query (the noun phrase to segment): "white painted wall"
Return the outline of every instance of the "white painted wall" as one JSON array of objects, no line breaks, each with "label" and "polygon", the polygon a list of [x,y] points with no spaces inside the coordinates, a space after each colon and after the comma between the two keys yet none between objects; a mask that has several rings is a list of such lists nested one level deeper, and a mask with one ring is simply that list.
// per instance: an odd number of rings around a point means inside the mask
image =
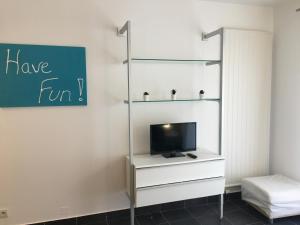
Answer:
[{"label": "white painted wall", "polygon": [[[1,29],[0,42],[17,43],[67,45],[87,46],[88,107],[68,107],[22,108],[0,109],[0,208],[9,208],[9,219],[0,220],[0,225],[11,225],[50,220],[127,208],[128,202],[125,192],[125,170],[124,157],[127,153],[127,108],[122,102],[126,92],[125,68],[121,63],[125,55],[125,41],[115,35],[115,27],[123,24],[129,18],[133,23],[133,55],[145,57],[200,58],[208,57],[217,58],[215,42],[201,42],[200,35],[202,31],[211,31],[222,26],[273,31],[273,9],[262,7],[207,2],[196,0],[121,0],[91,0],[87,1],[73,0],[45,0],[35,1],[1,0],[0,17],[0,25]],[[210,96],[218,95],[215,87],[214,79],[207,76],[195,77],[205,69],[198,66],[170,66],[160,65],[152,67],[150,73],[138,65],[135,69],[136,82],[145,86],[134,90],[135,95],[140,97],[145,88],[154,96],[168,97],[169,89],[176,86],[183,95],[191,97],[202,87],[206,87]],[[178,121],[189,120],[190,116],[201,115],[203,137],[199,145],[213,149],[218,147],[213,135],[211,138],[207,133],[213,134],[216,127],[216,106],[210,105],[207,109],[200,105],[172,105],[170,109],[163,105],[136,106],[136,112],[139,131],[134,134],[143,141],[135,143],[139,153],[147,150],[147,125],[151,122]],[[145,75],[153,76],[154,81]],[[209,75],[215,71],[207,71]],[[198,86],[195,81],[201,81]],[[210,117],[204,120],[204,116]]]},{"label": "white painted wall", "polygon": [[278,5],[275,9],[275,36],[274,67],[272,106],[272,120],[271,124],[272,128],[271,145],[271,169],[272,173],[278,173],[286,175],[299,180],[300,182],[300,166],[299,162],[300,154],[300,141],[299,137],[300,129],[300,107],[299,103],[300,90],[299,86],[300,80],[300,65],[299,61],[300,55],[300,47],[299,43],[300,37],[300,12],[296,13],[296,9],[300,7],[300,0],[292,0],[283,5]]},{"label": "white painted wall", "polygon": [[276,2],[281,1],[287,1],[285,0],[210,0],[212,1],[221,2],[232,3],[243,4],[254,5],[258,5],[271,6],[275,5]]}]

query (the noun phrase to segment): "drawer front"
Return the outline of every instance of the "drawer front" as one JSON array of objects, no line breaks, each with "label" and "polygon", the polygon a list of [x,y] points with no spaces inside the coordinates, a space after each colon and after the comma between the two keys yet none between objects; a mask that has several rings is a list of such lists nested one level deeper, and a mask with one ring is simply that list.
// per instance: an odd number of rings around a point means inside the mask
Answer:
[{"label": "drawer front", "polygon": [[136,207],[139,207],[151,205],[163,203],[183,200],[188,199],[198,198],[215,195],[223,194],[225,187],[225,178],[217,178],[215,179],[208,179],[189,182],[185,182],[181,183],[166,185],[157,186],[145,188],[141,188],[136,190]]},{"label": "drawer front", "polygon": [[217,160],[213,161],[198,162],[185,164],[172,165],[146,168],[136,169],[135,174],[136,172],[136,188],[145,187],[156,185],[167,184],[186,181],[217,177],[223,177],[225,172],[225,160]]}]

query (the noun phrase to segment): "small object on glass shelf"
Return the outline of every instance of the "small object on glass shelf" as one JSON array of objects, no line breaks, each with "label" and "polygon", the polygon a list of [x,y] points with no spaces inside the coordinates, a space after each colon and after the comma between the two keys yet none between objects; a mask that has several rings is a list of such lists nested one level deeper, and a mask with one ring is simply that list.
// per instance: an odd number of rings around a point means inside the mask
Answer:
[{"label": "small object on glass shelf", "polygon": [[148,92],[144,92],[143,97],[144,101],[149,101],[149,93]]},{"label": "small object on glass shelf", "polygon": [[171,98],[172,100],[176,100],[177,98],[176,97],[176,93],[177,93],[176,89],[172,89],[171,92]]},{"label": "small object on glass shelf", "polygon": [[204,94],[205,94],[204,90],[200,90],[199,95],[200,99],[203,99],[204,98]]}]

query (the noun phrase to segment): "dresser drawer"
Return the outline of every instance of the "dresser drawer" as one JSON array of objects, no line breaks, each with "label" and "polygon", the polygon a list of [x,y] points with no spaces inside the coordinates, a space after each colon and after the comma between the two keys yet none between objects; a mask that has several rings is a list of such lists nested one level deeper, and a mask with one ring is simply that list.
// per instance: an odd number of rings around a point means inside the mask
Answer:
[{"label": "dresser drawer", "polygon": [[135,170],[135,187],[138,188],[166,184],[182,182],[194,180],[198,180],[207,178],[222,177],[224,176],[225,166],[225,160],[212,160],[214,161],[194,162],[196,163],[178,164],[165,166],[161,166],[144,168],[139,168]]},{"label": "dresser drawer", "polygon": [[139,207],[151,205],[163,203],[188,199],[198,198],[215,195],[219,195],[224,193],[225,182],[225,178],[216,178],[214,179],[208,179],[193,181],[172,184],[155,186],[151,187],[141,188],[136,189],[136,194],[135,203],[136,207]]}]

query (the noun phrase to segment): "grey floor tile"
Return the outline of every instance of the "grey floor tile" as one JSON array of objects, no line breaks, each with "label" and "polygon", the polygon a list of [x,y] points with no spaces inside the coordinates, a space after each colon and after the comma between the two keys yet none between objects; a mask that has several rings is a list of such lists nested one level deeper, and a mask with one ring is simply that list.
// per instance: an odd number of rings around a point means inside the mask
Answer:
[{"label": "grey floor tile", "polygon": [[229,200],[232,202],[237,205],[237,206],[241,208],[245,208],[246,206],[246,208],[249,207],[249,204],[246,202],[240,199],[232,199],[234,200]]},{"label": "grey floor tile", "polygon": [[116,218],[121,218],[128,217],[129,219],[130,215],[130,210],[128,209],[124,209],[126,210],[121,210],[113,211],[109,212],[106,214],[108,219],[113,218],[113,219]]},{"label": "grey floor tile", "polygon": [[[120,217],[118,218],[114,218],[108,219],[108,225],[130,225],[130,218],[126,218],[126,217],[124,218]],[[135,225],[139,225],[137,221],[137,219],[135,219]]]},{"label": "grey floor tile", "polygon": [[77,223],[75,224],[80,225],[106,225],[107,223],[106,214],[97,214],[93,215],[84,216],[77,218]]},{"label": "grey floor tile", "polygon": [[291,222],[297,225],[300,225],[300,214],[299,216],[295,216],[287,218],[286,219]]},{"label": "grey floor tile", "polygon": [[205,205],[196,207],[188,208],[187,209],[193,217],[199,217],[203,216],[216,215],[217,217],[217,214],[210,205]]},{"label": "grey floor tile", "polygon": [[76,225],[76,218],[69,218],[71,219],[66,219],[54,221],[47,222],[44,224],[49,225]]},{"label": "grey floor tile", "polygon": [[161,210],[161,205],[151,205],[153,206],[148,206],[136,208],[135,211],[135,215],[139,216],[140,215],[146,215],[154,213],[159,213]]},{"label": "grey floor tile", "polygon": [[236,200],[240,200],[241,198],[241,192],[238,192],[234,193],[226,194],[224,197],[225,201]]},{"label": "grey floor tile", "polygon": [[232,225],[229,221],[224,218],[221,221],[218,216],[203,216],[205,217],[200,217],[198,218],[198,222],[202,225]]},{"label": "grey floor tile", "polygon": [[248,214],[249,214],[253,217],[257,219],[258,221],[264,223],[264,224],[268,224],[269,222],[269,218],[268,218],[263,214],[257,210],[253,207],[249,205],[247,205],[241,208],[241,209]]},{"label": "grey floor tile", "polygon": [[185,219],[176,221],[169,223],[172,225],[201,225],[197,220],[193,218],[188,218],[190,219]]},{"label": "grey floor tile", "polygon": [[236,212],[227,213],[229,214],[225,215],[225,219],[229,221],[231,224],[236,225],[246,225],[255,223],[260,222],[261,222],[260,220],[247,213],[243,211],[234,211]]},{"label": "grey floor tile", "polygon": [[162,213],[153,213],[153,214],[138,216],[137,215],[137,220],[140,225],[159,225],[163,223],[166,223],[167,222],[165,218],[160,214]]},{"label": "grey floor tile", "polygon": [[85,225],[108,225],[108,223],[106,222],[96,222],[87,224]]},{"label": "grey floor tile", "polygon": [[185,209],[179,209],[177,210],[167,211],[162,213],[165,218],[166,218],[168,222],[172,222],[178,220],[186,219],[190,219],[192,218],[189,212]]},{"label": "grey floor tile", "polygon": [[185,206],[186,208],[195,207],[203,205],[206,205],[208,202],[206,196],[205,198],[201,198],[186,200],[185,202]]},{"label": "grey floor tile", "polygon": [[[230,201],[226,201],[223,206],[224,207],[223,210],[224,214],[230,213],[235,211],[242,210],[238,205]],[[218,214],[220,213],[220,208],[219,204],[212,204],[210,205],[213,210]]]},{"label": "grey floor tile", "polygon": [[[283,218],[279,219],[275,219],[273,225],[297,225],[295,224],[299,225],[298,224],[290,221],[289,222],[289,218]],[[265,223],[263,224],[265,225],[270,225],[269,221]]]},{"label": "grey floor tile", "polygon": [[249,225],[265,225],[265,223],[261,222],[258,222],[254,223]]},{"label": "grey floor tile", "polygon": [[179,201],[175,202],[165,203],[161,205],[161,211],[167,211],[179,209],[183,209],[184,207],[184,201]]}]

